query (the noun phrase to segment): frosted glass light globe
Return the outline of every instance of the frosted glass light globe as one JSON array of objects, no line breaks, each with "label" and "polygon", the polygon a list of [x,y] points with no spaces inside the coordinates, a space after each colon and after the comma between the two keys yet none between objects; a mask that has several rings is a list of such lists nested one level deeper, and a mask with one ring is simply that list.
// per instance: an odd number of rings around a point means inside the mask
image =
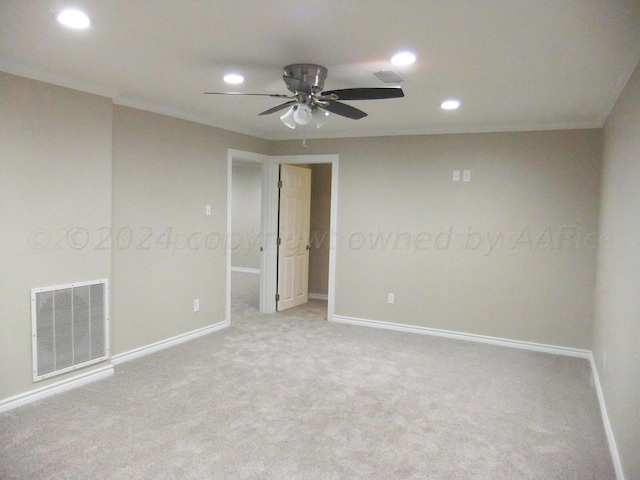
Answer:
[{"label": "frosted glass light globe", "polygon": [[313,119],[311,110],[308,105],[304,104],[299,104],[294,112],[293,117],[296,122],[300,125],[307,125]]}]

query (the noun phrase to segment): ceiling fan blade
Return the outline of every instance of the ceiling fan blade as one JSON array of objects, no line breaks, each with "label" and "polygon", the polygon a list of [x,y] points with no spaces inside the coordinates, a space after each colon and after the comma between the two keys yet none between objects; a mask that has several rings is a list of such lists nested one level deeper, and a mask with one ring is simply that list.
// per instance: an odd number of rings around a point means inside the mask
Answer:
[{"label": "ceiling fan blade", "polygon": [[204,94],[211,95],[225,95],[248,96],[266,96],[274,98],[294,98],[296,97],[282,94],[268,94],[252,93],[230,92],[204,92]]},{"label": "ceiling fan blade", "polygon": [[335,90],[322,92],[320,96],[330,96],[335,95],[338,100],[346,101],[351,100],[364,100],[385,99],[405,97],[401,87],[378,87],[376,88],[355,88]]},{"label": "ceiling fan blade", "polygon": [[352,119],[357,120],[366,117],[368,114],[360,110],[349,105],[335,101],[329,101],[327,105],[323,105],[322,108],[332,113]]},{"label": "ceiling fan blade", "polygon": [[287,86],[289,90],[295,93],[298,92],[303,92],[308,95],[312,94],[311,93],[311,87],[305,82],[297,78],[291,77],[284,75],[283,79]]},{"label": "ceiling fan blade", "polygon": [[278,105],[260,113],[259,115],[265,115],[277,112],[297,103],[297,101],[296,100],[292,100],[279,105]]}]

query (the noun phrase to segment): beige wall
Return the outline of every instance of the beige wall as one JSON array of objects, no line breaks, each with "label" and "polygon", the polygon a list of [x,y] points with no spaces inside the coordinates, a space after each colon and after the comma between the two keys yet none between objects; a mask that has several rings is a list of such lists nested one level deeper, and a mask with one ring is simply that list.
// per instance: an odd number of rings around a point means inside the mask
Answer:
[{"label": "beige wall", "polygon": [[[225,256],[219,241],[226,229],[227,148],[266,154],[340,154],[336,314],[586,349],[591,349],[595,263],[594,238],[586,236],[597,231],[599,161],[601,150],[600,130],[313,140],[305,151],[299,142],[272,142],[113,104],[109,99],[2,74],[1,142],[3,235],[0,357],[1,399],[42,386],[31,382],[29,288],[106,277],[111,279],[112,355],[124,352],[225,320]],[[88,230],[90,243],[83,249],[30,248],[29,233],[40,227],[52,232],[78,227]],[[609,352],[618,335],[603,312],[596,335],[598,348]],[[102,226],[112,231],[113,249],[95,249]],[[471,169],[472,183],[452,183],[451,171]],[[616,166],[622,147],[610,147],[608,164]],[[607,134],[621,139],[612,119]],[[607,209],[615,207],[615,190],[610,190]],[[192,313],[193,299],[200,298],[200,313]],[[396,305],[386,304],[389,292],[396,293]],[[610,171],[622,177],[624,162]],[[607,379],[609,392],[615,392],[615,380]],[[212,216],[204,216],[205,204],[212,205]]]},{"label": "beige wall", "polygon": [[[447,135],[325,140],[311,141],[305,151],[299,141],[277,143],[273,154],[332,153],[340,154],[338,206],[338,246],[336,271],[336,315],[464,332],[583,349],[591,349],[596,251],[593,242],[597,240],[599,158],[602,134],[597,130],[545,132]],[[471,183],[452,183],[453,169],[471,169]],[[387,304],[387,293],[395,293],[395,305]]]},{"label": "beige wall", "polygon": [[309,266],[309,293],[324,295],[328,295],[329,244],[330,240],[331,182],[332,169],[331,164],[312,164],[311,209],[310,239]]},{"label": "beige wall", "polygon": [[[225,320],[225,257],[227,152],[229,148],[268,154],[270,142],[223,130],[112,104],[112,100],[0,72],[0,211],[3,219],[0,255],[0,401],[74,376],[74,372],[33,384],[31,366],[30,288],[106,278],[110,279],[111,309],[111,355],[115,355]],[[200,313],[193,313],[193,299],[200,298]],[[205,204],[212,205],[212,216],[205,216]]]},{"label": "beige wall", "polygon": [[[602,195],[600,220],[601,230],[613,236],[615,240],[609,248],[600,250],[598,260],[598,278],[596,294],[596,311],[594,341],[594,355],[610,422],[614,433],[626,479],[640,479],[640,337],[640,67],[629,81],[605,125],[602,179]],[[606,354],[606,369],[604,360]]]},{"label": "beige wall", "polygon": [[[125,248],[115,247],[113,251],[113,353],[118,354],[225,320],[226,263],[225,238],[226,225],[227,149],[232,148],[267,154],[268,142],[199,124],[115,105],[113,141],[113,228],[131,228],[134,241]],[[193,299],[200,299],[200,312],[193,313]],[[204,216],[207,203],[212,205],[212,216]]]},{"label": "beige wall", "polygon": [[0,72],[0,212],[2,233],[0,242],[0,400],[70,377],[62,375],[33,385],[31,367],[31,342],[30,289],[35,288],[111,277],[110,251],[100,249],[98,243],[101,229],[111,225],[111,157],[112,103],[109,99],[14,76]]},{"label": "beige wall", "polygon": [[260,269],[261,196],[262,164],[234,159],[232,169],[232,229],[233,233],[232,242],[232,267],[237,267],[255,269]]}]

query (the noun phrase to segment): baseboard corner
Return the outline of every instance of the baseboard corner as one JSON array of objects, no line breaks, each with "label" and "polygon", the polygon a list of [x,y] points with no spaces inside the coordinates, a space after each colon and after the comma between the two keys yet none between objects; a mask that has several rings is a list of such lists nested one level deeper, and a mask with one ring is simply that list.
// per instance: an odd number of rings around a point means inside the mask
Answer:
[{"label": "baseboard corner", "polygon": [[597,394],[602,420],[616,475],[617,480],[625,480],[624,472],[615,437],[608,415],[604,395],[593,353],[589,357],[594,382]]}]

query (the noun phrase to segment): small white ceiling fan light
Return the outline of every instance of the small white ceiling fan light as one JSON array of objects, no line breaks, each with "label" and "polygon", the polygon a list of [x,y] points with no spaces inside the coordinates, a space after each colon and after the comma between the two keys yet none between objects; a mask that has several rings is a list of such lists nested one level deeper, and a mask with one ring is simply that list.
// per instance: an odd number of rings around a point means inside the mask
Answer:
[{"label": "small white ceiling fan light", "polygon": [[395,54],[391,59],[392,64],[401,66],[414,64],[417,58],[415,54],[411,52],[407,51],[403,51]]},{"label": "small white ceiling fan light", "polygon": [[318,129],[325,125],[327,122],[330,114],[331,113],[327,111],[320,108],[315,108],[312,112],[312,117],[315,122]]},{"label": "small white ceiling fan light", "polygon": [[224,76],[223,79],[226,83],[231,84],[240,84],[244,82],[244,78],[241,74],[235,73],[229,73]]},{"label": "small white ceiling fan light", "polygon": [[441,104],[441,108],[445,110],[454,110],[460,107],[461,103],[460,100],[456,99],[450,99],[443,101]]},{"label": "small white ceiling fan light", "polygon": [[280,115],[280,119],[288,128],[292,129],[295,129],[296,125],[296,123],[294,119],[294,112],[296,108],[294,105],[293,107],[289,108],[286,113],[281,116]]},{"label": "small white ceiling fan light", "polygon": [[68,27],[76,29],[83,29],[87,28],[91,25],[91,21],[87,15],[81,11],[76,9],[67,9],[58,13],[56,17],[59,23]]},{"label": "small white ceiling fan light", "polygon": [[293,118],[297,124],[302,125],[306,125],[310,123],[313,117],[310,107],[303,103],[299,103],[293,114]]}]

